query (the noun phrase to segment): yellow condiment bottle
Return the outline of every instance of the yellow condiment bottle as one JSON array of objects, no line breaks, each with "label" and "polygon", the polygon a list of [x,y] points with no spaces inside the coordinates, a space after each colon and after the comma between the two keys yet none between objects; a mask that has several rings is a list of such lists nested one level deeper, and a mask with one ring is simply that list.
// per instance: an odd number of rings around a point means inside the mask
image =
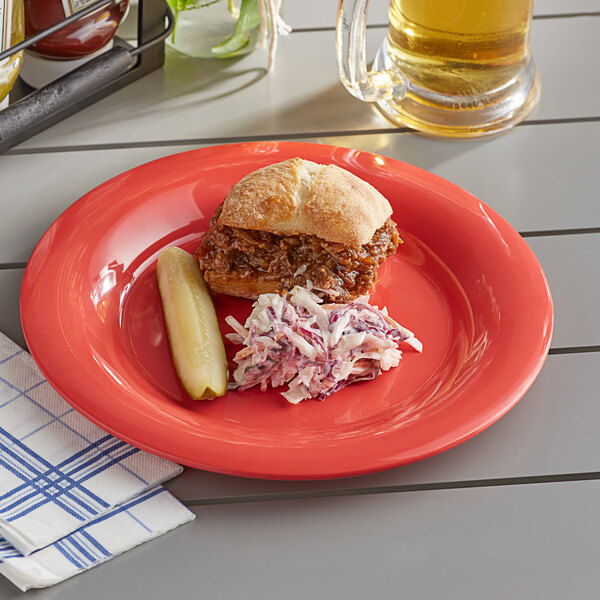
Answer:
[{"label": "yellow condiment bottle", "polygon": [[[24,39],[24,7],[23,0],[0,0],[0,50],[3,51],[20,42]],[[8,95],[14,84],[18,76],[21,66],[23,58],[23,51],[21,51],[0,62],[0,108],[4,108],[8,102]]]}]

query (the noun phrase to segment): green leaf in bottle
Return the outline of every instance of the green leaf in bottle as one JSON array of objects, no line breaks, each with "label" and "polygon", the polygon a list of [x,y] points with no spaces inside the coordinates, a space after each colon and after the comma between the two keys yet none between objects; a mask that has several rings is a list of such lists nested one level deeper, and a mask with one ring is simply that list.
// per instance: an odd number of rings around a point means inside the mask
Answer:
[{"label": "green leaf in bottle", "polygon": [[[233,34],[219,45],[215,46],[210,50],[217,56],[223,57],[234,56],[248,45],[250,41],[251,32],[261,25],[261,16],[258,4],[258,0],[242,0],[238,19]],[[233,4],[230,0],[230,11]]]},{"label": "green leaf in bottle", "polygon": [[166,0],[173,13],[175,22],[175,26],[172,35],[174,41],[175,37],[177,25],[177,20],[178,16],[181,11],[191,10],[212,5],[222,1],[220,0]]}]

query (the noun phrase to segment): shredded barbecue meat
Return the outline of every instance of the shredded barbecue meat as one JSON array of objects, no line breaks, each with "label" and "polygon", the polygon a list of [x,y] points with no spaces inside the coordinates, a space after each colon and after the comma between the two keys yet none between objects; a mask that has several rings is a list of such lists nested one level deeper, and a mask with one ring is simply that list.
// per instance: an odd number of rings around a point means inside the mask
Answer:
[{"label": "shredded barbecue meat", "polygon": [[256,277],[265,280],[279,281],[279,292],[290,290],[296,285],[304,286],[310,280],[314,292],[332,302],[345,303],[368,292],[377,280],[377,269],[389,256],[395,253],[400,240],[395,224],[390,218],[374,234],[369,242],[358,249],[339,243],[328,242],[313,235],[279,235],[268,232],[231,227],[217,224],[222,208],[220,204],[211,220],[209,231],[204,234],[197,255],[201,269],[242,278]]}]

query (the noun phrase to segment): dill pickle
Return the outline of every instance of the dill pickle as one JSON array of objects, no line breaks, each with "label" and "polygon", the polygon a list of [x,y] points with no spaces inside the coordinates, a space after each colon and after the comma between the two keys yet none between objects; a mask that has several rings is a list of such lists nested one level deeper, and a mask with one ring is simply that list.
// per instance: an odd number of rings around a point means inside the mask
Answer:
[{"label": "dill pickle", "polygon": [[177,247],[169,247],[160,252],[157,265],[157,278],[171,351],[176,371],[184,388],[193,399],[207,399],[223,395],[226,391],[228,376],[227,363],[223,341],[219,328],[213,303],[196,260],[192,255]]}]

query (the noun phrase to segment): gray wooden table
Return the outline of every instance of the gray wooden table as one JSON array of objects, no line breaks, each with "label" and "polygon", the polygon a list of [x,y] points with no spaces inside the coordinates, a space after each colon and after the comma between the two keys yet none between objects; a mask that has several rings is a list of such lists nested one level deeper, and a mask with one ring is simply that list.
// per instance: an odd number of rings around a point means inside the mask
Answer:
[{"label": "gray wooden table", "polygon": [[[600,401],[600,205],[597,180],[600,155],[600,7],[597,0],[538,0],[532,29],[532,48],[543,85],[541,104],[526,122],[497,139],[464,142],[427,139],[393,128],[370,107],[352,98],[338,81],[334,46],[335,0],[286,1],[286,18],[296,31],[280,41],[276,71],[264,77],[265,56],[258,51],[239,61],[196,61],[169,52],[163,68],[0,156],[0,330],[24,345],[18,310],[20,283],[28,257],[43,232],[61,212],[89,190],[113,176],[152,159],[189,149],[239,140],[300,139],[376,152],[423,167],[467,189],[505,217],[531,246],[548,276],[555,307],[555,331],[549,358],[532,388],[510,413],[476,438],[446,453],[406,467],[352,479],[312,482],[283,482],[242,479],[188,469],[167,487],[197,514],[196,521],[56,587],[27,593],[36,600],[122,598],[303,598],[552,599],[600,597]],[[371,57],[385,30],[386,2],[373,2],[368,51]],[[0,599],[20,598],[22,592],[0,579]]]}]

